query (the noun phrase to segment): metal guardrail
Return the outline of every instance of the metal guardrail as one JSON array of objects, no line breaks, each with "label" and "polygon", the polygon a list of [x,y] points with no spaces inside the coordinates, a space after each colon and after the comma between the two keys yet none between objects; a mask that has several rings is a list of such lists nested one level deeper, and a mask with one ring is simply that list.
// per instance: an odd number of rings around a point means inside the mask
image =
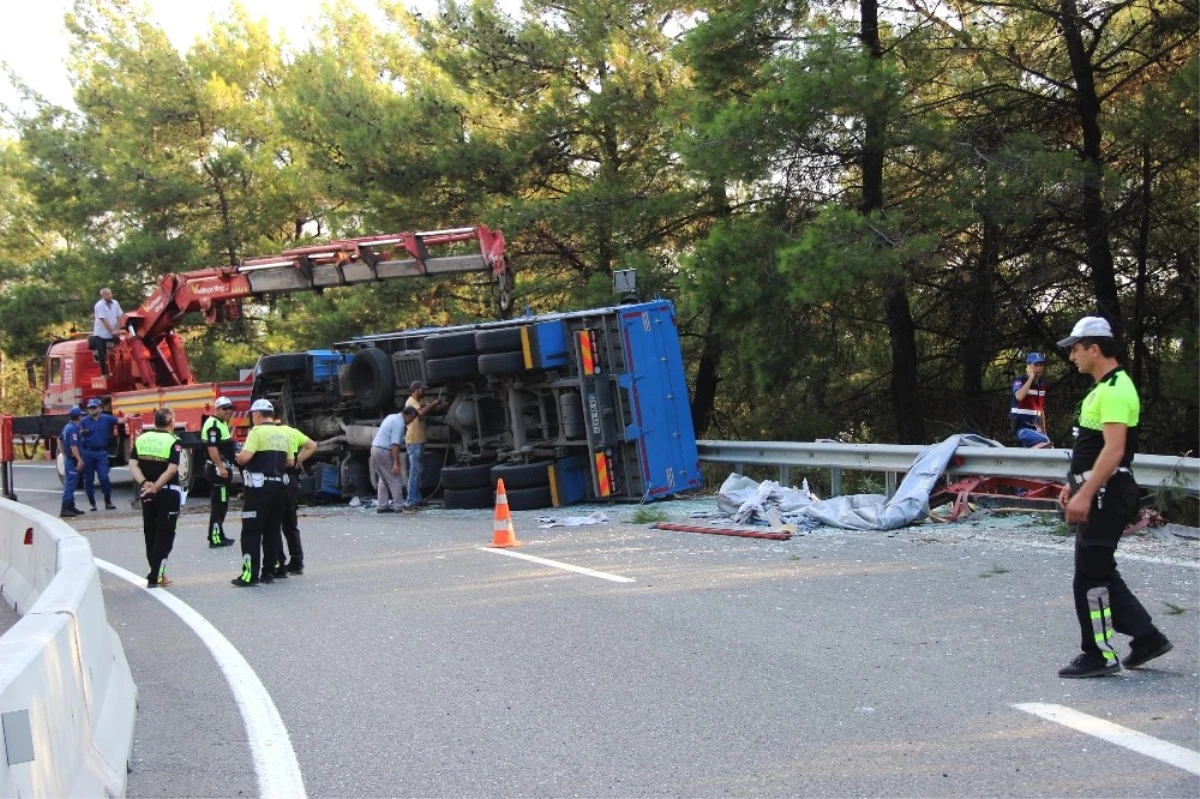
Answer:
[{"label": "metal guardrail", "polygon": [[[816,442],[781,442],[704,440],[698,442],[700,459],[707,462],[735,464],[740,472],[747,465],[778,466],[782,485],[790,483],[790,468],[829,468],[832,474],[831,496],[840,495],[841,470],[882,472],[886,475],[888,495],[894,494],[898,474],[904,474],[926,447],[914,445],[851,444]],[[946,470],[949,476],[963,475],[1024,478],[1065,481],[1070,455],[1069,449],[1029,449],[1010,447],[959,446],[954,454],[962,462]],[[1200,493],[1200,458],[1137,454],[1132,467],[1137,483],[1144,488],[1156,488],[1164,483],[1194,494]]]}]

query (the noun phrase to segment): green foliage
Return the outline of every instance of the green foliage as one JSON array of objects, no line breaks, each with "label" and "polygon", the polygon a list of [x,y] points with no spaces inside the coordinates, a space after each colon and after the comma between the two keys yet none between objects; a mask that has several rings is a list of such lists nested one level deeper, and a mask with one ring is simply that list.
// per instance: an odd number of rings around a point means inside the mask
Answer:
[{"label": "green foliage", "polygon": [[[907,378],[928,439],[967,429],[1007,439],[1008,380],[1028,349],[1048,350],[1078,316],[1093,312],[1106,279],[1115,287],[1143,400],[1142,447],[1150,451],[1189,451],[1200,438],[1200,315],[1195,198],[1200,179],[1200,38],[1194,13],[1144,0],[1093,8],[1080,34],[1087,63],[1071,63],[1061,3],[1038,0],[1005,7],[971,1],[946,18],[945,7],[919,0],[885,14],[878,55],[864,49],[861,20],[831,6],[746,0],[723,3],[530,0],[513,16],[494,0],[448,1],[427,19],[387,2],[383,25],[345,0],[330,3],[311,43],[289,46],[238,5],[180,53],[146,9],[122,0],[77,0],[68,19],[75,108],[59,108],[36,96],[5,122],[12,135],[0,145],[0,347],[12,363],[42,354],[50,340],[90,326],[90,307],[105,284],[129,310],[166,274],[222,264],[328,238],[485,223],[505,232],[519,309],[560,310],[611,303],[611,271],[636,267],[642,292],[674,298],[697,405],[713,437],[890,441],[899,437]],[[478,320],[494,313],[487,281],[474,276],[406,281],[249,303],[242,322],[209,328],[190,318],[183,332],[198,376],[230,378],[265,353],[316,347],[385,329]],[[1068,363],[1051,358],[1050,431],[1063,443],[1074,405],[1088,386]],[[1078,70],[1090,73],[1097,87],[1099,139],[1079,118]],[[1102,214],[1113,275],[1097,270],[1084,221]],[[882,153],[882,207],[867,204],[867,153]],[[1088,179],[1099,187],[1100,212],[1083,202]]]},{"label": "green foliage", "polygon": [[636,524],[650,524],[658,522],[665,522],[670,520],[669,514],[665,511],[659,508],[652,508],[643,506],[639,506],[634,512],[631,517],[631,523]]}]

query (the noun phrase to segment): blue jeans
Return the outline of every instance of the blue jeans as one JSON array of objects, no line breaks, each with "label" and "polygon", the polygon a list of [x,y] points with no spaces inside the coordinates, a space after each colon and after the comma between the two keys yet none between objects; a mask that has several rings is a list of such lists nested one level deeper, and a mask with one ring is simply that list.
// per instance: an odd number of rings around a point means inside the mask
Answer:
[{"label": "blue jeans", "polygon": [[111,483],[109,475],[110,468],[107,450],[84,450],[83,455],[84,465],[83,478],[84,488],[90,504],[95,504],[94,480],[98,476],[101,490],[106,502],[111,504]]},{"label": "blue jeans", "polygon": [[1031,448],[1040,444],[1047,445],[1051,442],[1048,437],[1035,428],[1025,427],[1017,430],[1016,435],[1018,442],[1022,447]]},{"label": "blue jeans", "polygon": [[420,489],[422,473],[424,444],[408,444],[406,449],[408,458],[409,469],[408,492],[405,507],[415,507],[420,501],[422,497]]}]

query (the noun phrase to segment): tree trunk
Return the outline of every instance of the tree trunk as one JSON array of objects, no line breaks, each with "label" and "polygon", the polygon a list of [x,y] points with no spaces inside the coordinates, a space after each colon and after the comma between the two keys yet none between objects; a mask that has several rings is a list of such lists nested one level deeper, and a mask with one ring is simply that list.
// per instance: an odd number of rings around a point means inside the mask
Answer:
[{"label": "tree trunk", "polygon": [[[924,429],[918,390],[915,327],[907,295],[906,278],[901,275],[886,279],[883,284],[885,308],[892,350],[891,392],[897,433],[901,444],[924,444]],[[863,194],[861,212],[867,215],[884,209],[883,177],[886,142],[887,109],[883,102],[876,102],[864,113],[864,133],[862,157]],[[882,60],[883,54],[879,33],[877,0],[864,0],[861,4],[861,40],[876,64]]]},{"label": "tree trunk", "polygon": [[719,331],[720,303],[714,302],[710,309],[695,381],[695,390],[691,406],[695,437],[705,438],[711,425],[719,379],[719,369],[724,348],[722,338]]},{"label": "tree trunk", "polygon": [[981,432],[989,428],[983,386],[983,376],[989,360],[989,334],[994,328],[995,301],[994,278],[999,258],[999,230],[990,211],[985,210],[982,215],[981,243],[977,264],[968,276],[965,294],[967,305],[966,337],[963,345],[962,402],[968,426]]},{"label": "tree trunk", "polygon": [[1131,375],[1135,385],[1142,386],[1143,369],[1147,356],[1147,352],[1144,334],[1144,316],[1149,253],[1149,239],[1152,222],[1151,218],[1152,180],[1152,158],[1148,139],[1143,138],[1141,149],[1142,171],[1141,205],[1136,246],[1137,272],[1132,339],[1134,348],[1134,354]]},{"label": "tree trunk", "polygon": [[1096,90],[1092,65],[1083,40],[1076,0],[1061,0],[1059,21],[1066,44],[1073,77],[1076,85],[1076,101],[1082,133],[1082,148],[1079,154],[1085,168],[1081,188],[1081,221],[1085,242],[1087,263],[1092,273],[1093,287],[1099,312],[1111,322],[1115,336],[1121,342],[1124,333],[1109,237],[1109,216],[1104,204],[1102,188],[1104,169],[1101,150],[1102,134],[1100,123],[1101,104]]}]

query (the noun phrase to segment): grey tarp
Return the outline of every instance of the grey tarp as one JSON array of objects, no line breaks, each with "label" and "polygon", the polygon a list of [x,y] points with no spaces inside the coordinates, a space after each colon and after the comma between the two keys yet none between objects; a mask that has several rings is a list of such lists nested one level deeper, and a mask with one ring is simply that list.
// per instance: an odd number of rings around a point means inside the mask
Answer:
[{"label": "grey tarp", "polygon": [[[892,498],[873,494],[844,496],[809,502],[797,502],[796,489],[783,489],[769,480],[755,491],[755,482],[736,475],[740,482],[732,483],[734,475],[727,479],[718,498],[719,507],[738,518],[733,509],[741,512],[740,520],[765,521],[765,515],[758,513],[764,504],[776,498],[789,502],[789,513],[783,514],[787,520],[798,517],[802,527],[811,527],[815,524],[850,529],[875,530],[891,530],[922,520],[929,514],[928,499],[931,491],[959,446],[1001,446],[995,441],[971,434],[952,435],[942,442],[924,449],[914,462]],[[739,489],[733,496],[725,497],[726,486]]]}]

